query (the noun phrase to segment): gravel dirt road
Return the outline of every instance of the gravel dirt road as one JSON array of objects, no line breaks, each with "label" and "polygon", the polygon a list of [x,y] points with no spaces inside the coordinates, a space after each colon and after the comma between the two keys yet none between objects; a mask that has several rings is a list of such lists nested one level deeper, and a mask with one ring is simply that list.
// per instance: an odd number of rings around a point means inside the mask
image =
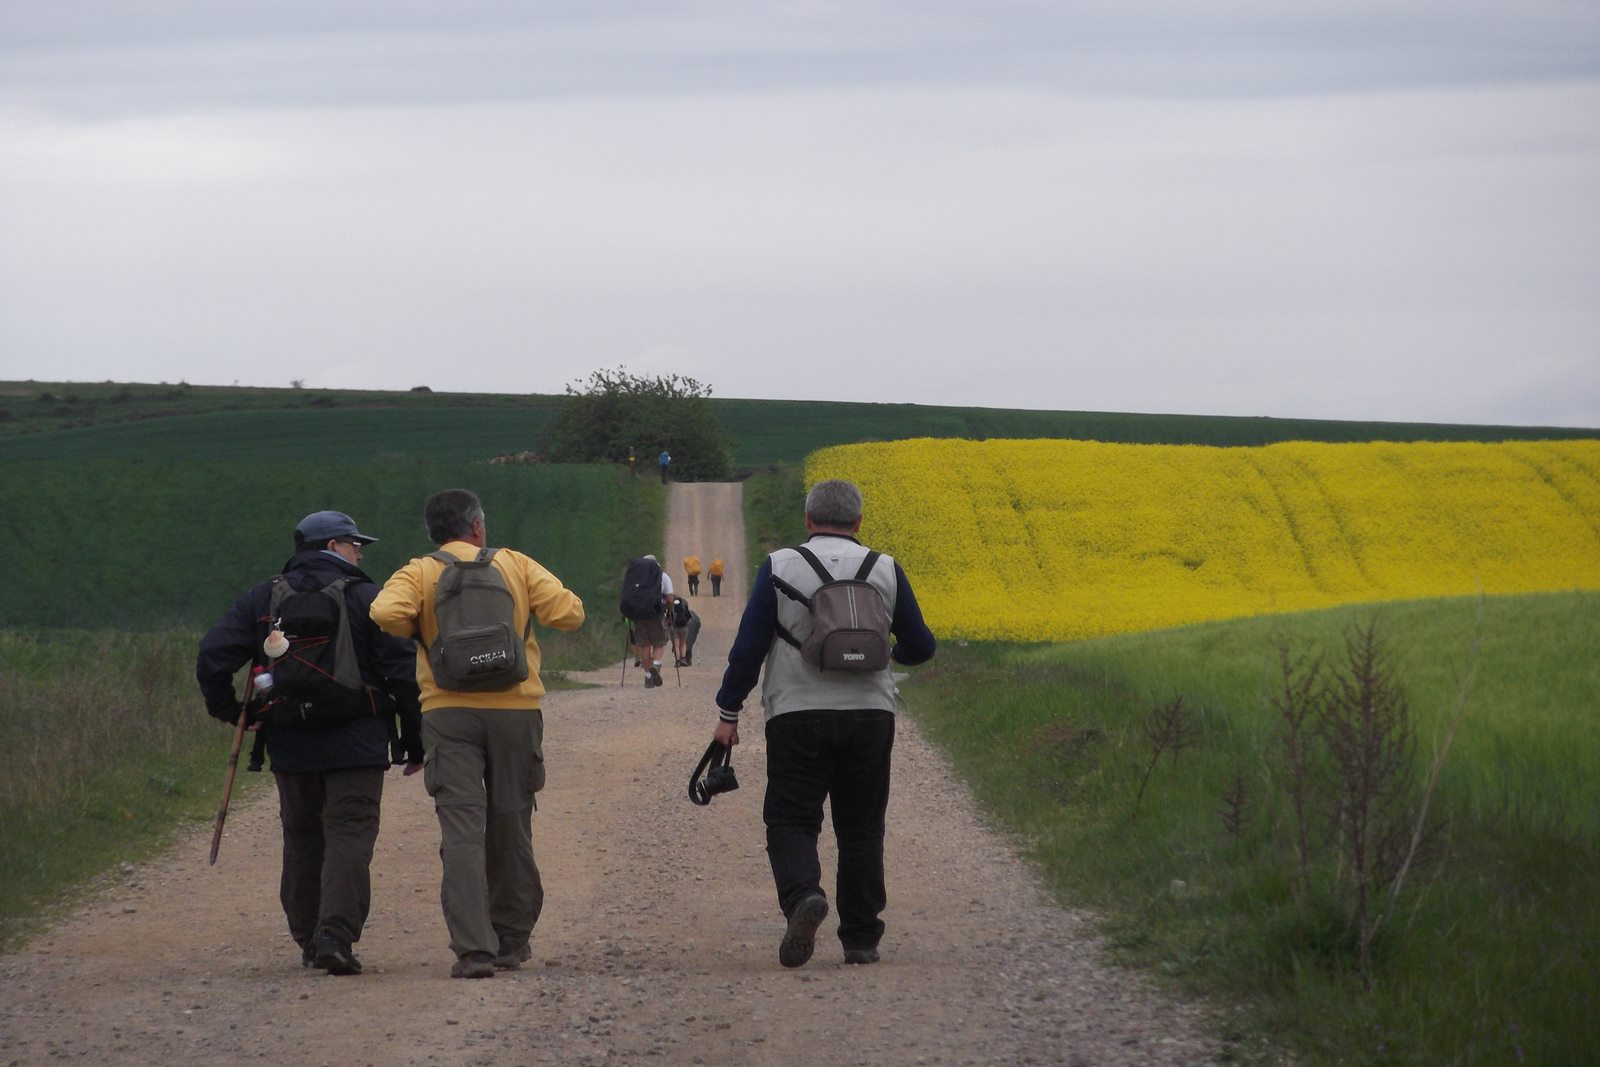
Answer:
[{"label": "gravel dirt road", "polygon": [[[366,973],[340,979],[302,968],[276,901],[279,840],[273,791],[261,790],[230,814],[219,864],[207,866],[209,827],[193,827],[151,863],[130,867],[74,915],[0,961],[0,1064],[461,1064],[1193,1064],[1214,1062],[1221,1048],[1198,1008],[1173,1002],[1103,960],[1086,917],[1052,906],[1004,839],[984,827],[966,790],[903,715],[897,738],[887,851],[890,902],[881,964],[845,967],[829,920],[808,966],[784,971],[775,958],[782,925],[771,886],[760,819],[764,755],[756,703],[734,760],[743,789],[698,808],[686,799],[687,780],[715,725],[713,699],[747,589],[738,484],[673,485],[664,561],[682,589],[681,558],[691,554],[728,561],[723,597],[692,598],[705,623],[692,665],[650,691],[630,662],[578,676],[598,687],[550,694],[546,701],[548,782],[534,819],[535,849],[549,895],[528,966],[485,981],[455,981],[438,902],[438,829],[419,777],[389,776],[374,871],[374,912],[357,950]],[[623,632],[611,604],[589,604],[589,625]],[[228,738],[218,729],[219,771]]]}]

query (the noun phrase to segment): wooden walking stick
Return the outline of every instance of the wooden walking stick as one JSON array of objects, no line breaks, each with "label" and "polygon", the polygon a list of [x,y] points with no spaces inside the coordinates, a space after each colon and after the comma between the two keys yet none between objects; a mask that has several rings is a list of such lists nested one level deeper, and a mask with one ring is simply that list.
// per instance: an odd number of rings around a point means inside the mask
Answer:
[{"label": "wooden walking stick", "polygon": [[254,694],[255,672],[253,668],[247,679],[241,710],[235,726],[224,787],[218,812],[216,816],[210,849],[209,864],[215,865],[219,853],[222,833],[237,769],[237,765],[248,720],[248,706]]}]

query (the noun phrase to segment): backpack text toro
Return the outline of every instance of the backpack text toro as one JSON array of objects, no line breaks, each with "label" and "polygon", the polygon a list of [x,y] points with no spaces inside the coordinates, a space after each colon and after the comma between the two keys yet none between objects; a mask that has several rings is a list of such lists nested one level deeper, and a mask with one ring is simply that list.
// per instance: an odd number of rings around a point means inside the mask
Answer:
[{"label": "backpack text toro", "polygon": [[795,550],[815,569],[823,584],[808,597],[774,574],[771,579],[775,588],[808,609],[814,626],[803,643],[779,623],[776,631],[781,638],[798,649],[804,660],[823,670],[877,671],[888,667],[890,652],[890,618],[881,593],[866,579],[882,554],[870,549],[853,579],[836,579],[809,549],[797,545]]}]

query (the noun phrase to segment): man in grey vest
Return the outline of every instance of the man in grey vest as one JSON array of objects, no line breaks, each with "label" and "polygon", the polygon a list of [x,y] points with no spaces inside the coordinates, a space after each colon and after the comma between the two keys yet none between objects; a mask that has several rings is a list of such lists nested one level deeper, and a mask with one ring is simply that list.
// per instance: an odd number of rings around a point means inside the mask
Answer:
[{"label": "man in grey vest", "polygon": [[[823,670],[802,657],[797,645],[810,633],[811,621],[805,606],[779,593],[773,579],[810,596],[822,580],[797,548],[773,552],[757,573],[716,701],[721,715],[713,737],[725,745],[737,745],[740,708],[762,674],[768,781],[763,811],[769,857],[786,928],[779,945],[779,962],[786,967],[801,967],[813,954],[816,931],[829,913],[817,848],[825,800],[830,802],[838,850],[836,901],[845,963],[874,964],[885,927],[880,916],[886,905],[883,848],[894,730],[895,686],[890,670]],[[831,479],[814,486],[806,498],[807,548],[833,577],[847,579],[857,575],[870,550],[856,539],[862,520],[862,494],[852,482]],[[936,646],[903,571],[891,556],[879,555],[865,578],[882,597],[890,619],[893,663],[910,666],[930,660]]]}]

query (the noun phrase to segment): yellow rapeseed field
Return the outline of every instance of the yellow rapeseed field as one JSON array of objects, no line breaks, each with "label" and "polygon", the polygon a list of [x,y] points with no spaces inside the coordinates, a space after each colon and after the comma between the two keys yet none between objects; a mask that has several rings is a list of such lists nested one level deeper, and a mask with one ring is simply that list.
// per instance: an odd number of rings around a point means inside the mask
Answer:
[{"label": "yellow rapeseed field", "polygon": [[860,484],[867,500],[863,539],[902,560],[935,633],[981,639],[1064,640],[1256,614],[1306,610],[1359,601],[1600,588],[1600,441],[1476,443],[1287,443],[1255,448],[1112,444],[1082,441],[921,439],[826,448],[807,459],[807,482],[842,476]]}]

